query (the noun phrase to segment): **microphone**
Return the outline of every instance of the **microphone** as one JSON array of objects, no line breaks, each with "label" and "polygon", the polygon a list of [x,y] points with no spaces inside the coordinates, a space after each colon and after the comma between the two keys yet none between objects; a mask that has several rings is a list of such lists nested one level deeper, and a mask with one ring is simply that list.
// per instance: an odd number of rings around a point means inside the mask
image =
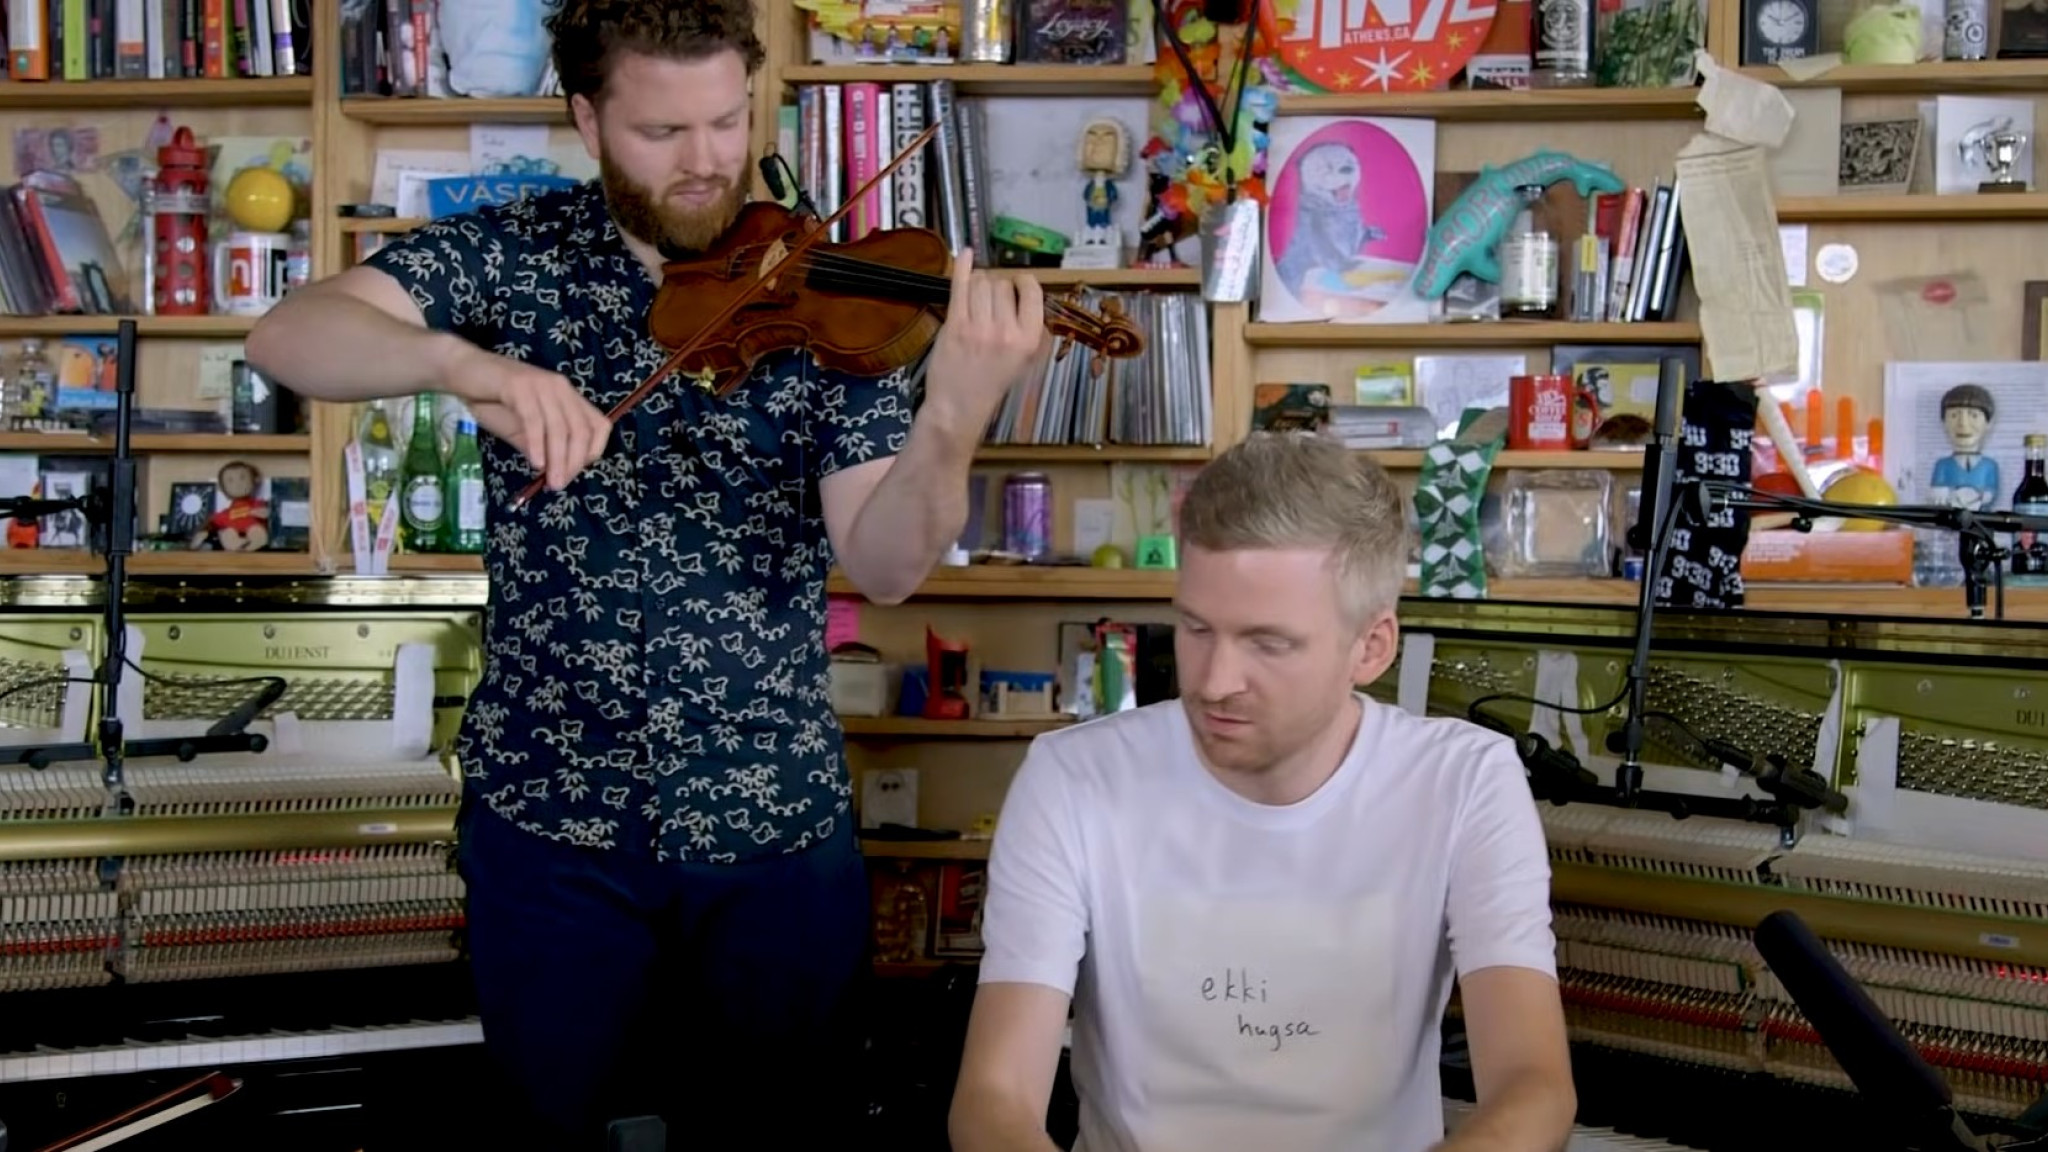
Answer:
[{"label": "microphone", "polygon": [[1535,733],[1524,732],[1511,734],[1516,751],[1527,771],[1532,795],[1538,800],[1566,801],[1574,797],[1591,793],[1598,784],[1598,777],[1583,766],[1576,757],[1564,749],[1551,746],[1545,738]]},{"label": "microphone", "polygon": [[1830,788],[1827,780],[1809,768],[1791,766],[1784,756],[1774,752],[1758,756],[1730,742],[1714,737],[1706,737],[1699,741],[1711,755],[1757,781],[1762,788],[1773,797],[1806,809],[1821,809],[1837,816],[1847,811],[1848,797]]},{"label": "microphone", "polygon": [[793,209],[807,213],[815,217],[821,215],[807,193],[802,189],[789,165],[777,151],[761,155],[757,163],[758,170],[771,198],[779,203],[790,197],[791,189],[795,190]]},{"label": "microphone", "polygon": [[44,498],[38,497],[19,497],[0,500],[0,519],[12,518],[23,521],[35,520],[42,517],[68,511],[82,510],[87,507],[89,497]]},{"label": "microphone", "polygon": [[1899,1132],[1902,1147],[1921,1152],[1990,1152],[1992,1146],[1971,1132],[1954,1110],[1952,1089],[1909,1043],[1796,913],[1780,910],[1765,917],[1753,933],[1758,952],[1858,1090],[1881,1115],[1878,1128]]}]

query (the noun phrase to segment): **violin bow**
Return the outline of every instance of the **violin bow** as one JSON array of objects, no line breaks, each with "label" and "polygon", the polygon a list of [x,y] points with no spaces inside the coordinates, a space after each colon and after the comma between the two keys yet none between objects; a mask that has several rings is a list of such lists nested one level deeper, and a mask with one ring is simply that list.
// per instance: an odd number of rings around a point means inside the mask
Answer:
[{"label": "violin bow", "polygon": [[[845,198],[840,206],[787,250],[780,259],[758,271],[755,280],[731,300],[727,306],[703,325],[696,336],[679,347],[633,391],[614,406],[606,417],[613,425],[641,402],[692,353],[698,350],[723,323],[757,295],[783,265],[790,265],[828,234],[832,226],[840,220],[871,191],[927,143],[945,123],[941,118],[936,120],[876,174]],[[524,507],[543,487],[545,480],[543,476],[534,478],[511,502],[511,510],[516,511]]]}]

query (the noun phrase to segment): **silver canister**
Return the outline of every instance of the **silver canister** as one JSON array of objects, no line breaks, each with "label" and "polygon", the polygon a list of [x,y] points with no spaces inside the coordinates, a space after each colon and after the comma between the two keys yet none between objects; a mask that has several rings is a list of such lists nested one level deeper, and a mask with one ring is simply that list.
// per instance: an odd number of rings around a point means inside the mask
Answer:
[{"label": "silver canister", "polygon": [[1975,61],[1987,59],[1990,16],[1988,0],[1945,0],[1944,16],[1943,59],[1948,60]]},{"label": "silver canister", "polygon": [[963,31],[960,55],[961,61],[987,63],[1011,63],[1014,53],[1014,29],[1016,16],[1014,0],[962,0],[960,7]]}]

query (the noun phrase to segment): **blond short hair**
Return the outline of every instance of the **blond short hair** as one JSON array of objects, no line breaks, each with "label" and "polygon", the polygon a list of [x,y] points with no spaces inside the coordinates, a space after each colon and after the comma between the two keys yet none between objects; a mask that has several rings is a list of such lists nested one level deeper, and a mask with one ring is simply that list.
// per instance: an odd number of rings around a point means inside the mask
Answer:
[{"label": "blond short hair", "polygon": [[1409,555],[1409,532],[1401,491],[1378,464],[1329,437],[1310,433],[1256,432],[1210,461],[1187,490],[1178,513],[1178,534],[1182,545],[1214,551],[1296,548],[1329,549],[1335,565],[1340,606],[1357,625],[1397,604]]}]

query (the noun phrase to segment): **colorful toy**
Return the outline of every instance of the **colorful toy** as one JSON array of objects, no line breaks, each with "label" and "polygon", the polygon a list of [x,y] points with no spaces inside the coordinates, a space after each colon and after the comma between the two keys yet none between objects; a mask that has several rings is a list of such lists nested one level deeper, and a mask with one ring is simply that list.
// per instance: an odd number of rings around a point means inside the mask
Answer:
[{"label": "colorful toy", "polygon": [[1519,210],[1518,188],[1529,185],[1549,186],[1568,179],[1581,197],[1623,190],[1627,185],[1607,167],[1581,160],[1562,152],[1545,149],[1499,169],[1488,165],[1431,228],[1428,246],[1414,279],[1415,290],[1425,299],[1440,299],[1458,277],[1467,273],[1496,284],[1501,276],[1494,252]]}]

